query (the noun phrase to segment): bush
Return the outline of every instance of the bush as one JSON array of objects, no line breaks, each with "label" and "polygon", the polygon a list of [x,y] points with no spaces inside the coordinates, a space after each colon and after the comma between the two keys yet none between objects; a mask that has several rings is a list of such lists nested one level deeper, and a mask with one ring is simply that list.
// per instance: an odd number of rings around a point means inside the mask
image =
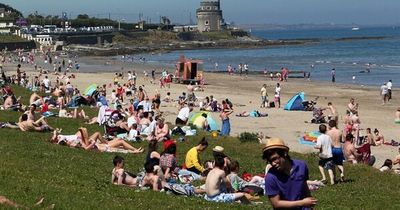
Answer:
[{"label": "bush", "polygon": [[238,139],[242,142],[257,142],[257,143],[259,142],[258,138],[258,134],[257,133],[243,132],[244,133],[240,133],[240,136],[239,134]]}]

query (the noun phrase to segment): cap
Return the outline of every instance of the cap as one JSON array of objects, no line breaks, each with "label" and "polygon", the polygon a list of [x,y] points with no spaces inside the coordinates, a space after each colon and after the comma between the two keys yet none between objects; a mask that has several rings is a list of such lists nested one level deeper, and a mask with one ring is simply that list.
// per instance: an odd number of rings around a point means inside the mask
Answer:
[{"label": "cap", "polygon": [[288,151],[289,151],[289,148],[282,139],[274,137],[268,139],[267,142],[263,148],[263,152],[272,149],[282,149]]}]

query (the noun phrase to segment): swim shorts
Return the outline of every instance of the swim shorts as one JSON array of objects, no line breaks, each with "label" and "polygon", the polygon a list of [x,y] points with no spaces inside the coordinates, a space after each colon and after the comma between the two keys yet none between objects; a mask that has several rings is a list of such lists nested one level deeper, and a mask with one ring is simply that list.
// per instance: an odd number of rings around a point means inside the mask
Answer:
[{"label": "swim shorts", "polygon": [[332,149],[333,161],[336,165],[343,165],[343,160],[345,159],[343,153],[342,148],[337,148],[333,147]]},{"label": "swim shorts", "polygon": [[205,197],[204,195],[205,200],[209,201],[216,202],[228,203],[233,202],[235,201],[235,197],[234,194],[230,193],[222,193],[212,196],[211,197],[206,194]]}]

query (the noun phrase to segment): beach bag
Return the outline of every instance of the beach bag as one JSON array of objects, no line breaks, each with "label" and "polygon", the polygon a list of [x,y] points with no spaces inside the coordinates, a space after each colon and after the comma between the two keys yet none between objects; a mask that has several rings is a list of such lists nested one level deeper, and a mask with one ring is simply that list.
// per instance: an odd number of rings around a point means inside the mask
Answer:
[{"label": "beach bag", "polygon": [[275,104],[274,101],[272,101],[269,103],[269,107],[273,108],[274,106],[275,108]]}]

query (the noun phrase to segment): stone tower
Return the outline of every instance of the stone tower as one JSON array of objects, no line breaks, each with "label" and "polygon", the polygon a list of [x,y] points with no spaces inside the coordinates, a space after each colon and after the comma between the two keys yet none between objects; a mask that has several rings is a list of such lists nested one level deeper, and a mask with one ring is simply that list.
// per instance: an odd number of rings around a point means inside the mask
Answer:
[{"label": "stone tower", "polygon": [[222,15],[222,11],[220,7],[220,1],[202,0],[200,4],[200,8],[197,9],[196,12],[197,19],[198,29],[200,32],[211,31],[218,31],[222,30],[225,24],[224,25],[224,20]]}]

